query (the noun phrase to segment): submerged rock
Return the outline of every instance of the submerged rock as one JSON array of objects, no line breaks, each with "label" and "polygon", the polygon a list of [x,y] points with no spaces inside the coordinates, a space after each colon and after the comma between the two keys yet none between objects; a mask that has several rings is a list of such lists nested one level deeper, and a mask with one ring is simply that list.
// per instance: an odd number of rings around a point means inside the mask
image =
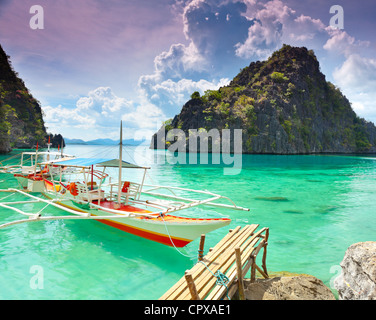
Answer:
[{"label": "submerged rock", "polygon": [[329,288],[324,285],[322,281],[313,276],[307,275],[290,275],[286,275],[280,276],[269,279],[256,279],[256,282],[246,284],[245,296],[247,300],[335,300],[335,297]]},{"label": "submerged rock", "polygon": [[255,197],[255,200],[271,201],[278,201],[276,202],[283,201],[290,201],[285,197]]},{"label": "submerged rock", "polygon": [[376,242],[362,242],[351,245],[346,252],[343,261],[341,262],[342,272],[334,281],[334,285],[338,292],[340,300],[376,300]]},{"label": "submerged rock", "polygon": [[303,214],[304,212],[299,210],[295,210],[291,209],[293,210],[286,210],[282,211],[285,213],[294,214]]}]

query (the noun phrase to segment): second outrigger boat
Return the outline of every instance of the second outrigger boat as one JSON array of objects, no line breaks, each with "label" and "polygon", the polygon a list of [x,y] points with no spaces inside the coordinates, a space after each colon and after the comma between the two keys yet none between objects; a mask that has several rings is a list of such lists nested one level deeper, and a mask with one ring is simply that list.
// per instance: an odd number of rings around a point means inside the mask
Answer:
[{"label": "second outrigger boat", "polygon": [[[0,173],[8,173],[13,174],[22,189],[27,189],[32,192],[39,192],[43,190],[43,184],[36,183],[36,181],[43,181],[43,176],[45,176],[49,173],[47,166],[42,167],[40,164],[46,161],[54,161],[62,159],[68,159],[75,158],[75,156],[63,153],[63,147],[59,152],[50,151],[50,136],[49,138],[47,151],[39,151],[38,144],[35,151],[26,151],[11,157],[10,159],[17,157],[20,157],[20,162],[17,164],[0,166]],[[55,175],[59,169],[55,167],[51,169]],[[64,169],[64,173],[67,173],[68,169]]]},{"label": "second outrigger boat", "polygon": [[[144,184],[149,167],[138,166],[122,160],[122,135],[121,133],[119,159],[87,158],[77,158],[48,161],[40,165],[47,167],[50,174],[48,178],[44,175],[42,181],[35,181],[35,185],[43,183],[44,188],[42,195],[48,199],[43,199],[35,195],[28,193],[23,190],[11,189],[2,191],[17,193],[30,197],[32,202],[46,202],[46,207],[50,205],[56,207],[72,214],[68,216],[42,216],[40,211],[36,214],[28,213],[14,207],[17,202],[0,202],[0,207],[7,208],[28,216],[28,218],[3,224],[0,228],[25,222],[64,219],[81,219],[96,220],[117,229],[157,242],[170,246],[183,247],[200,236],[229,224],[231,220],[227,217],[213,218],[203,218],[185,217],[174,215],[179,211],[203,205],[249,211],[249,209],[237,206],[228,198],[211,192],[183,188],[151,185]],[[122,169],[143,170],[142,180],[138,183],[122,179]],[[72,179],[65,182],[62,178],[62,168],[73,168],[77,174],[72,175]],[[108,168],[115,168],[119,170],[118,181],[112,182],[106,170]],[[227,200],[227,204],[217,201],[222,199]],[[59,172],[58,176],[52,173]]]}]

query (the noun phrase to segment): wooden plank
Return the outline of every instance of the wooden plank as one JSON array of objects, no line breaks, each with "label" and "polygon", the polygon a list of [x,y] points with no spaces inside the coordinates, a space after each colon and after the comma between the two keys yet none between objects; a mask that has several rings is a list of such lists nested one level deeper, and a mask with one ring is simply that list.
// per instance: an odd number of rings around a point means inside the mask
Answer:
[{"label": "wooden plank", "polygon": [[[192,299],[192,295],[196,299],[201,297],[203,299],[219,299],[225,295],[227,291],[226,286],[216,285],[216,277],[212,276],[219,270],[224,274],[228,275],[230,281],[228,287],[234,293],[237,288],[233,285],[237,276],[240,262],[236,263],[236,257],[234,254],[234,249],[239,247],[240,261],[242,271],[242,275],[246,274],[251,266],[249,262],[251,255],[257,255],[261,248],[265,248],[267,239],[269,235],[269,228],[264,228],[256,233],[254,233],[259,225],[254,224],[244,226],[243,229],[239,226],[227,234],[207,255],[202,258],[207,267],[203,263],[198,263],[189,270],[189,277],[193,284],[187,286],[188,279],[184,276],[159,299]],[[264,268],[266,255],[264,250],[263,261]],[[261,238],[263,239],[256,248],[255,246]],[[260,234],[267,231],[266,235]],[[200,242],[200,251],[202,246]],[[261,275],[265,276],[265,273]]]},{"label": "wooden plank", "polygon": [[[254,236],[249,237],[250,234],[246,234],[241,237],[235,239],[230,248],[216,261],[215,266],[213,262],[210,266],[210,270],[213,272],[208,271],[205,273],[205,277],[201,277],[195,280],[196,285],[198,289],[200,296],[204,299],[208,295],[215,285],[217,279],[211,274],[215,274],[219,269],[225,275],[227,271],[235,262],[235,258],[233,254],[234,248],[238,246],[243,247],[251,246],[258,242],[259,238],[258,237],[261,231],[260,231],[253,235]],[[185,295],[182,299],[190,299]]]},{"label": "wooden plank", "polygon": [[[212,251],[203,258],[203,262],[209,266],[216,263],[216,259],[233,243],[234,239],[237,239],[240,235],[246,234],[247,230],[251,231],[257,229],[258,225],[247,225],[243,229],[237,228],[232,232],[226,235],[225,241],[221,241],[216,245]],[[212,277],[212,275],[202,263],[197,263],[190,271],[194,279],[194,280],[199,292],[200,292],[200,285],[196,282],[203,277]],[[186,299],[190,299],[189,291],[185,284],[186,283],[182,283],[175,295],[174,299],[180,299],[178,300]]]},{"label": "wooden plank", "polygon": [[[211,285],[215,285],[216,278],[213,277],[212,273],[214,274],[220,269],[223,264],[231,258],[233,250],[236,246],[241,246],[249,237],[254,231],[257,226],[247,226],[243,228],[243,232],[238,232],[236,237],[231,240],[228,244],[224,250],[217,251],[216,259],[207,264],[210,271],[203,265],[201,266],[205,269],[196,277],[194,277],[195,281],[198,291],[201,295],[203,297],[209,292],[211,288],[206,288],[207,284],[211,281]],[[187,292],[184,292],[184,296],[183,293],[181,299],[189,299],[189,296],[187,296]],[[204,258],[204,263],[206,262]]]},{"label": "wooden plank", "polygon": [[[250,247],[245,253],[243,257],[242,255],[242,265],[246,264],[244,269],[243,267],[243,272],[245,275],[248,271],[251,265],[252,264],[247,264],[246,263],[250,258],[249,258],[251,255],[251,259],[253,261],[254,251],[257,248],[253,247]],[[233,269],[229,271],[229,279],[230,281],[229,286],[231,285],[233,281],[236,276],[236,273],[235,268],[231,268]],[[220,288],[218,291],[222,291],[220,294],[214,297],[214,299],[218,299],[218,296],[220,296],[221,293],[222,297],[225,293],[225,290]],[[264,240],[263,240],[259,243],[262,244],[263,244]],[[255,244],[257,243],[256,241]]]},{"label": "wooden plank", "polygon": [[[183,277],[159,299],[161,299],[167,300],[165,299],[171,299],[173,300],[178,299],[181,294],[186,288],[185,278]],[[226,234],[226,236],[216,245],[221,245],[233,237],[241,228],[239,225],[237,228]],[[204,269],[204,266],[200,264],[196,264],[191,270],[191,272],[196,272],[198,271],[200,267]]]},{"label": "wooden plank", "polygon": [[[244,265],[252,254],[253,254],[256,249],[254,246],[255,246],[260,239],[260,234],[266,230],[266,228],[264,228],[258,232],[258,237],[254,238],[252,244],[246,248],[244,250],[241,254],[242,260],[242,265]],[[226,292],[226,288],[221,286],[218,286],[217,291],[220,293],[218,296],[215,292],[216,290],[213,290],[208,297],[205,298],[209,300],[212,299],[216,300],[221,295],[223,296]],[[228,276],[230,281],[228,286],[231,286],[232,282],[236,275],[236,270],[234,265],[228,272],[229,276]],[[247,268],[243,268],[243,274],[247,273],[249,269],[249,267]],[[260,243],[264,242],[264,240],[263,239]]]},{"label": "wooden plank", "polygon": [[[234,282],[235,279],[237,274],[236,270],[236,266],[234,266],[229,270],[228,274],[229,282],[226,289],[226,287],[222,286],[216,286],[219,288],[217,288],[210,293],[210,295],[205,299],[212,300],[218,300],[222,298],[226,293],[228,288],[230,288]],[[242,258],[242,265],[246,262],[250,255],[253,255],[253,250],[256,248],[252,247],[249,247]],[[243,272],[246,273],[245,269]],[[255,245],[257,242],[256,240]]]},{"label": "wooden plank", "polygon": [[[227,286],[227,288],[226,287],[217,285],[217,286],[218,287],[211,291],[209,295],[204,297],[209,300],[219,300],[227,291],[227,290],[232,284],[236,276],[236,265],[232,264],[232,269],[231,266],[228,266],[229,270],[227,270],[227,277],[229,278],[229,282]],[[254,245],[258,242],[260,238],[259,237],[255,237],[250,244],[242,254],[242,265],[244,260],[245,262],[249,256],[253,251],[254,249]],[[213,284],[215,285],[215,280]],[[203,294],[202,297],[204,298]]]},{"label": "wooden plank", "polygon": [[[180,280],[165,293],[159,298],[162,300],[173,299],[171,300],[177,299],[180,294],[182,290],[184,290],[186,286],[185,277],[183,276]],[[241,228],[240,225],[233,230],[232,231],[227,233],[225,237],[217,244],[217,246],[221,245],[225,243],[235,235]],[[193,267],[190,271],[195,271],[200,267],[204,267],[204,266],[200,264],[199,266],[196,264],[197,268]]]}]

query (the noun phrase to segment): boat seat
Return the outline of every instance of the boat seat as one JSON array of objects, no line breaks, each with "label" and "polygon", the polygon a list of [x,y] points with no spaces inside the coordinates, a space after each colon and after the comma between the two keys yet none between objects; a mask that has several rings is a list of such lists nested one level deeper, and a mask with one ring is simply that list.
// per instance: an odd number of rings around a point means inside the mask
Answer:
[{"label": "boat seat", "polygon": [[87,185],[85,184],[80,183],[76,183],[76,185],[78,193],[78,197],[85,201],[91,202],[94,200],[104,200],[104,190],[94,189],[96,190],[89,190]]},{"label": "boat seat", "polygon": [[125,181],[126,182],[122,182],[123,185],[121,195],[123,197],[125,197],[126,205],[128,202],[130,197],[136,198],[135,197],[138,195],[140,188],[141,185],[137,183]]}]

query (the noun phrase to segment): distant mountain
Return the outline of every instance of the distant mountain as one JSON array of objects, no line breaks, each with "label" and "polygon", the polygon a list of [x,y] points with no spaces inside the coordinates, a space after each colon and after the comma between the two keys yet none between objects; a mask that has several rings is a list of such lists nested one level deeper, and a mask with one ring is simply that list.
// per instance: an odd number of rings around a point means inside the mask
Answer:
[{"label": "distant mountain", "polygon": [[[73,144],[92,145],[119,145],[119,140],[116,141],[111,139],[97,139],[88,141],[84,141],[80,139],[70,139],[66,138],[64,139],[66,144]],[[132,139],[126,139],[128,140],[123,140],[123,144],[126,145],[136,146],[140,145],[145,142],[145,140],[141,141],[136,141]]]},{"label": "distant mountain", "polygon": [[[253,62],[236,76],[229,85],[216,90],[207,90],[202,97],[199,92],[194,92],[183,107],[180,114],[167,121],[153,137],[150,147],[167,149],[172,143],[170,137],[165,135],[172,129],[181,129],[188,138],[190,129],[203,130],[242,129],[242,153],[271,154],[351,153],[376,153],[376,128],[374,124],[358,117],[353,110],[350,103],[337,87],[325,79],[325,75],[321,73],[319,63],[313,51],[304,47],[300,48],[284,45],[281,49],[273,53],[267,61]],[[234,150],[234,141],[231,139],[231,150]],[[186,149],[189,150],[189,140],[186,140]],[[209,152],[213,146],[208,144]]]},{"label": "distant mountain", "polygon": [[80,139],[73,139],[65,138],[65,143],[68,144],[87,144],[86,142]]}]

